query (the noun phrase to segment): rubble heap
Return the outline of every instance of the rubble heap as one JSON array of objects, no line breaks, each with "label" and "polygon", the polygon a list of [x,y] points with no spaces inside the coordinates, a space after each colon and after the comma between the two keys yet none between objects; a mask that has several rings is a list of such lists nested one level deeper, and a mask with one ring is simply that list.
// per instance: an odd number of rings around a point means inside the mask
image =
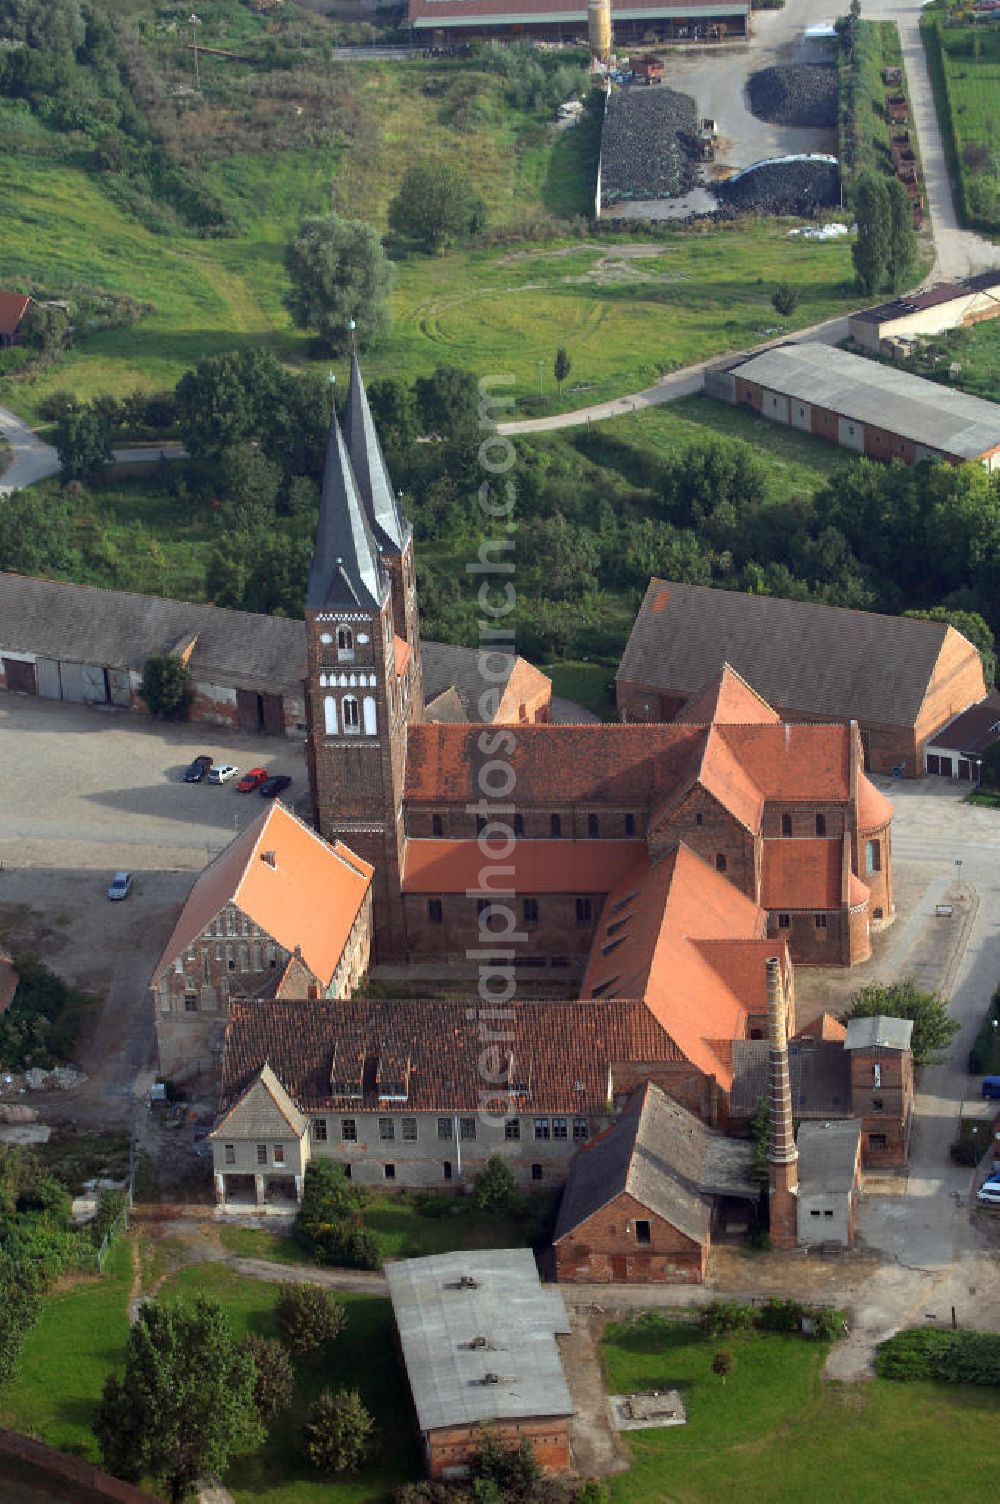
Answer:
[{"label": "rubble heap", "polygon": [[602,137],[601,160],[602,203],[606,206],[625,201],[669,198],[684,194],[698,181],[700,156],[695,101],[690,97],[659,86],[655,89],[627,88],[613,92],[608,101]]},{"label": "rubble heap", "polygon": [[837,123],[838,89],[838,74],[835,66],[809,64],[768,67],[750,76],[747,85],[750,109],[761,120],[778,125],[821,128],[834,128]]}]

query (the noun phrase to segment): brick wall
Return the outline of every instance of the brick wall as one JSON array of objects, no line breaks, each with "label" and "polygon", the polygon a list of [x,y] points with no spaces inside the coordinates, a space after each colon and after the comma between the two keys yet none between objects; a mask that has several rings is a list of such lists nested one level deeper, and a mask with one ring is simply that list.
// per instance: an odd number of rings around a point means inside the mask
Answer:
[{"label": "brick wall", "polygon": [[688,1060],[673,1062],[614,1062],[612,1068],[612,1087],[615,1098],[623,1098],[638,1086],[649,1080],[692,1113],[713,1126],[717,1124],[724,1107],[723,1096],[715,1077],[708,1077]]},{"label": "brick wall", "polygon": [[[556,1277],[560,1281],[575,1281],[649,1283],[702,1283],[704,1276],[710,1239],[702,1245],[683,1233],[631,1196],[623,1193],[554,1245]],[[648,1223],[649,1243],[639,1244],[636,1233],[636,1221]]]},{"label": "brick wall", "polygon": [[756,903],[759,893],[759,843],[720,803],[698,784],[661,825],[650,833],[649,846],[653,858],[682,840],[711,867],[723,872],[728,881]]},{"label": "brick wall", "polygon": [[[566,1473],[571,1465],[568,1418],[558,1417],[496,1422],[489,1426],[489,1431],[507,1445],[516,1448],[525,1437],[529,1440],[539,1465],[549,1473]],[[431,1477],[437,1479],[447,1476],[451,1470],[467,1470],[483,1441],[483,1426],[457,1426],[434,1430],[425,1434],[428,1470]]]},{"label": "brick wall", "polygon": [[[518,803],[516,814],[521,823],[520,837],[531,840],[571,839],[578,840],[643,840],[647,825],[647,808],[638,803],[619,806],[603,804],[563,805],[556,796],[538,808]],[[478,832],[477,815],[469,812],[467,804],[422,804],[406,806],[404,820],[407,838],[417,839],[475,840]],[[590,816],[597,818],[597,836],[591,835]],[[553,817],[558,817],[558,834],[554,834]],[[497,817],[509,822],[513,816]]]},{"label": "brick wall", "polygon": [[[867,1167],[900,1167],[905,1164],[909,1132],[913,1108],[913,1072],[911,1052],[888,1051],[876,1052],[855,1050],[851,1052],[852,1113],[862,1118],[863,1126],[862,1159]],[[885,1138],[885,1143],[872,1145],[872,1136]],[[875,1084],[875,1066],[879,1069],[879,1084]]]},{"label": "brick wall", "polygon": [[852,934],[849,911],[845,908],[823,912],[820,917],[826,919],[825,927],[816,925],[816,911],[788,911],[789,926],[779,927],[778,910],[768,914],[768,938],[786,940],[794,963],[815,966],[824,965],[847,966],[865,957],[854,955],[854,945],[858,937]]},{"label": "brick wall", "polygon": [[[549,894],[538,895],[538,923],[526,927],[524,920],[524,902],[531,894],[520,894],[514,899],[498,899],[498,904],[509,904],[523,939],[513,942],[498,940],[497,944],[514,949],[516,962],[528,972],[525,962],[537,959],[549,964],[530,970],[549,971],[553,957],[568,964],[555,970],[568,979],[580,976],[588,957],[605,895]],[[488,930],[481,933],[477,908],[478,899],[459,894],[440,895],[436,901],[441,903],[442,922],[430,922],[428,905],[434,894],[405,894],[403,900],[407,955],[410,962],[450,962],[471,975],[477,974],[478,960],[466,952],[486,951],[491,943]],[[577,897],[590,902],[590,919],[578,922]]]},{"label": "brick wall", "polygon": [[616,680],[616,701],[620,720],[631,722],[671,722],[691,696],[679,694],[664,695],[657,689],[629,680]]}]

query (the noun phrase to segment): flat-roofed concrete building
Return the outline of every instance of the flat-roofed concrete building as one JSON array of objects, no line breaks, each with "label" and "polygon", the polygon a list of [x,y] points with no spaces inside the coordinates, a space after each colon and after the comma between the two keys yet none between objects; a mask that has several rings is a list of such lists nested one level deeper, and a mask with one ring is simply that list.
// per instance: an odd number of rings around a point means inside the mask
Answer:
[{"label": "flat-roofed concrete building", "polygon": [[849,319],[849,336],[859,346],[876,354],[883,353],[893,341],[930,337],[949,330],[1000,316],[1000,268],[960,281],[938,284],[851,315]]},{"label": "flat-roofed concrete building", "polygon": [[828,1245],[850,1247],[854,1242],[857,1203],[860,1191],[862,1124],[856,1117],[836,1120],[802,1122],[797,1135],[798,1163],[798,1196],[797,1200],[798,1242],[800,1246]]},{"label": "flat-roofed concrete building", "polygon": [[823,344],[796,344],[775,347],[725,369],[705,373],[705,393],[751,409],[761,416],[824,439],[866,457],[913,465],[923,460],[943,460],[955,464],[978,460],[992,472],[1000,468],[1000,406],[911,374]]},{"label": "flat-roofed concrete building", "polygon": [[435,1479],[464,1477],[487,1431],[511,1446],[528,1439],[539,1464],[549,1472],[562,1473],[570,1468],[569,1420],[574,1410],[555,1337],[571,1330],[560,1292],[541,1284],[531,1250],[522,1248],[446,1254],[389,1263],[386,1276],[429,1473]]}]

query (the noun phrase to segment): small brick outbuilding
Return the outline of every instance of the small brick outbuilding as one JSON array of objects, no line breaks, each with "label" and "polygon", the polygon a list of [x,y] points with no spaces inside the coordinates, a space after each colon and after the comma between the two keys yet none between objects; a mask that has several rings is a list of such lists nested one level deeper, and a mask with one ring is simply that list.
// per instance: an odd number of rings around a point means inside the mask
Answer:
[{"label": "small brick outbuilding", "polygon": [[716,1204],[727,1196],[755,1208],[761,1188],[750,1179],[751,1146],[714,1132],[650,1082],[634,1092],[618,1122],[578,1156],[571,1168],[553,1239],[557,1280],[566,1281],[700,1283],[704,1280]]}]

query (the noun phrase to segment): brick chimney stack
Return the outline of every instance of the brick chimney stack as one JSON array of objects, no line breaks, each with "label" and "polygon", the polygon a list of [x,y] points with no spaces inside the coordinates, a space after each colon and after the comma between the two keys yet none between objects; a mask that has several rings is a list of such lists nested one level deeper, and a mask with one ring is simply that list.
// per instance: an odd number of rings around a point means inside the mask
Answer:
[{"label": "brick chimney stack", "polygon": [[768,1149],[770,1230],[772,1245],[777,1249],[797,1246],[797,1168],[798,1152],[795,1145],[788,1054],[786,1006],[779,958],[769,958],[766,962],[769,1034],[768,1074],[770,1115]]}]

